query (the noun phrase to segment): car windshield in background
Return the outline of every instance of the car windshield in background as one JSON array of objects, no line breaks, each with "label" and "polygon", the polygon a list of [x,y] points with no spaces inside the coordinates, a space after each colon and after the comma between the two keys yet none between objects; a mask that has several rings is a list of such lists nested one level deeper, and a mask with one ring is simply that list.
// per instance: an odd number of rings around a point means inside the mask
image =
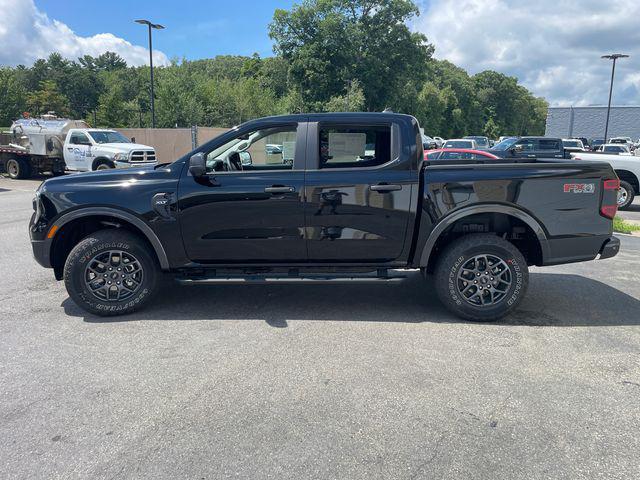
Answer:
[{"label": "car windshield in background", "polygon": [[480,147],[487,147],[489,146],[489,142],[487,137],[477,136],[470,136],[468,137],[464,137],[471,140],[475,140],[477,145]]},{"label": "car windshield in background", "polygon": [[473,146],[472,141],[470,140],[466,141],[462,140],[458,140],[456,141],[447,141],[445,145],[444,144],[444,148],[472,148]]},{"label": "car windshield in background", "polygon": [[113,143],[131,143],[130,140],[120,133],[113,131],[90,131],[89,134],[93,139],[96,143],[100,144]]},{"label": "car windshield in background", "polygon": [[583,148],[583,146],[581,142],[576,140],[577,141],[571,140],[564,140],[563,142],[563,146],[566,148]]},{"label": "car windshield in background", "polygon": [[495,150],[503,151],[507,150],[512,146],[515,144],[518,139],[516,138],[507,138],[493,146],[492,148]]}]

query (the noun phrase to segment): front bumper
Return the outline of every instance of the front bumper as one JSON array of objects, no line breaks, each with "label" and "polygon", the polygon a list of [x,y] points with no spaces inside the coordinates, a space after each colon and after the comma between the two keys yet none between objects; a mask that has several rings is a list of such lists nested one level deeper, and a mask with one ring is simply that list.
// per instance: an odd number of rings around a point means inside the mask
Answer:
[{"label": "front bumper", "polygon": [[152,168],[159,164],[157,161],[145,162],[136,162],[114,161],[115,167],[120,169],[123,168],[140,168],[147,167]]},{"label": "front bumper", "polygon": [[617,237],[613,236],[606,241],[605,242],[600,250],[599,255],[600,255],[599,259],[605,259],[613,257],[617,255],[620,249],[620,241]]},{"label": "front bumper", "polygon": [[47,239],[43,240],[37,240],[31,239],[31,243],[34,257],[38,264],[46,268],[52,268],[50,256],[51,245],[51,241]]}]

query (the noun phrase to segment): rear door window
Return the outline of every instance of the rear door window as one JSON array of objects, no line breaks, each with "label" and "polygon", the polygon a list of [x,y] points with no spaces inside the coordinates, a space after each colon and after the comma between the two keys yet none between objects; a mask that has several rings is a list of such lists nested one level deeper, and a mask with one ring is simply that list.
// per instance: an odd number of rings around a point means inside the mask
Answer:
[{"label": "rear door window", "polygon": [[537,142],[539,142],[539,149],[542,150],[552,150],[556,151],[560,150],[560,141],[556,139],[541,139]]},{"label": "rear door window", "polygon": [[327,126],[320,127],[319,136],[319,156],[321,169],[340,168],[369,167],[382,165],[391,161],[391,126]]}]

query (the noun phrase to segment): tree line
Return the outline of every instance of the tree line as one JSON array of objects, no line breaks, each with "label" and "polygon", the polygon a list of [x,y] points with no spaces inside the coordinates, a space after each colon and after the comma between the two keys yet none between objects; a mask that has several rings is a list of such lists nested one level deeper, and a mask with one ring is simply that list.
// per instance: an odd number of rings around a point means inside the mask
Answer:
[{"label": "tree line", "polygon": [[[468,134],[482,134],[495,138],[500,135],[538,135],[544,132],[547,104],[544,99],[535,97],[514,78],[494,71],[485,71],[472,75],[451,63],[433,58],[434,48],[423,34],[412,32],[407,25],[420,12],[412,0],[304,0],[290,10],[277,9],[269,26],[269,34],[274,43],[274,56],[265,58],[228,55],[199,60],[173,59],[169,65],[154,68],[156,121],[158,127],[187,127],[192,125],[229,127],[257,117],[289,113],[335,111],[381,111],[386,108],[416,116],[428,134],[451,138]],[[103,127],[146,127],[150,125],[149,66],[131,67],[117,54],[108,52],[96,57],[86,55],[72,62],[56,52],[32,65],[0,68],[0,125],[6,126],[25,112],[35,115],[55,111],[58,115],[86,119],[90,124]]]}]

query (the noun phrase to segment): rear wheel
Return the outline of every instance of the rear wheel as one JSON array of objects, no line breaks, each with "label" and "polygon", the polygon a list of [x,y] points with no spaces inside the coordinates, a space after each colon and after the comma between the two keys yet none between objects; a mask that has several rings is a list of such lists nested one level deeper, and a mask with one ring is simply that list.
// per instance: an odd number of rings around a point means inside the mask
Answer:
[{"label": "rear wheel", "polygon": [[510,313],[522,300],[528,285],[528,269],[526,261],[518,249],[511,243],[497,236],[488,234],[470,234],[456,240],[443,252],[437,263],[435,271],[435,285],[438,296],[447,309],[465,319],[477,321],[489,321],[496,320]]},{"label": "rear wheel", "polygon": [[64,279],[67,290],[73,301],[84,310],[97,315],[108,316],[128,314],[143,307],[151,300],[158,287],[158,279],[160,272],[156,259],[149,254],[146,242],[138,236],[124,230],[108,229],[93,233],[76,245],[70,253],[64,268]]},{"label": "rear wheel", "polygon": [[25,159],[21,158],[11,158],[6,161],[6,170],[10,178],[15,179],[23,179],[31,177],[31,170],[29,162]]},{"label": "rear wheel", "polygon": [[632,185],[625,181],[620,181],[620,188],[618,192],[617,201],[619,210],[624,210],[628,208],[632,203],[634,199],[635,195],[635,191]]}]

